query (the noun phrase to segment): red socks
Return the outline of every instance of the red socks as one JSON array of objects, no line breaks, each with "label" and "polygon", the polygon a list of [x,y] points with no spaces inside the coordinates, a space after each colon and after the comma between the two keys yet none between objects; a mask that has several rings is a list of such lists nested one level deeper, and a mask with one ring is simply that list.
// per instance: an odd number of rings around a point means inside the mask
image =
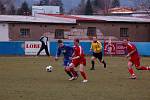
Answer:
[{"label": "red socks", "polygon": [[128,70],[131,75],[135,75],[135,74],[132,68],[128,68]]},{"label": "red socks", "polygon": [[80,71],[81,74],[84,79],[87,80],[87,76],[85,72]]},{"label": "red socks", "polygon": [[150,70],[150,68],[148,67],[140,66],[140,69],[138,70]]},{"label": "red socks", "polygon": [[70,71],[73,75],[73,77],[77,77],[78,75],[76,71],[75,72],[74,68],[71,68]]}]

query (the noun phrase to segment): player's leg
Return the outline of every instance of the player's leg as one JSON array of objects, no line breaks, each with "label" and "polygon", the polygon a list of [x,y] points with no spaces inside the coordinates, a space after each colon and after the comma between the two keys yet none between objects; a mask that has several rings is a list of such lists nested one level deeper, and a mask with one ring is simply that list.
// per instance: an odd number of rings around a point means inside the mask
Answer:
[{"label": "player's leg", "polygon": [[45,51],[48,57],[49,56],[50,56],[48,49],[48,47],[49,46],[45,45]]},{"label": "player's leg", "polygon": [[112,57],[112,47],[110,46],[108,51],[110,56]]},{"label": "player's leg", "polygon": [[142,66],[140,66],[140,59],[136,59],[135,61],[134,59],[134,63],[137,70],[150,70],[150,67]]},{"label": "player's leg", "polygon": [[130,78],[132,79],[136,79],[136,76],[132,67],[133,65],[134,64],[130,61],[128,61],[128,70],[131,76]]},{"label": "player's leg", "polygon": [[69,77],[72,78],[73,77],[72,73],[68,70],[67,69],[68,65],[69,67],[69,60],[64,60],[64,70]]},{"label": "player's leg", "polygon": [[139,66],[137,67],[136,68],[136,69],[141,70],[150,70],[150,66],[145,67],[147,66]]},{"label": "player's leg", "polygon": [[69,70],[73,76],[74,77],[72,77],[68,80],[71,80],[69,81],[77,79],[78,75],[76,71],[74,69],[75,66],[74,63],[70,63],[68,67],[67,68],[68,72]]},{"label": "player's leg", "polygon": [[87,78],[87,74],[85,72],[84,65],[82,64],[81,63],[79,69],[80,73],[84,79],[82,82],[87,82],[88,81]]},{"label": "player's leg", "polygon": [[[65,68],[64,70],[69,77],[72,78],[73,76],[70,71],[69,71]],[[63,66],[66,67],[68,66]]]},{"label": "player's leg", "polygon": [[43,44],[37,54],[38,57],[40,53],[44,48]]},{"label": "player's leg", "polygon": [[103,54],[102,56],[102,52],[101,51],[98,55],[98,59],[100,63],[101,62],[103,65],[104,63],[104,68],[106,68],[106,63],[102,58]]},{"label": "player's leg", "polygon": [[96,57],[92,56],[91,58],[91,62],[92,66],[90,70],[95,70],[95,63]]}]

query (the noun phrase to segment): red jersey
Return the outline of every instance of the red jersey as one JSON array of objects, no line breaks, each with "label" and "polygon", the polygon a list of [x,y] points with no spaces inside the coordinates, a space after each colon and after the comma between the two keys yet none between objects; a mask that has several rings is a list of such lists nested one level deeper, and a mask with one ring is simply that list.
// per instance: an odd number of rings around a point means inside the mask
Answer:
[{"label": "red jersey", "polygon": [[74,46],[74,52],[73,57],[75,57],[79,56],[80,58],[72,60],[72,62],[76,68],[79,64],[83,64],[85,67],[86,63],[86,59],[85,59],[83,50],[81,46]]},{"label": "red jersey", "polygon": [[80,59],[84,58],[84,54],[83,50],[81,46],[74,46],[74,52],[73,57],[80,56]]},{"label": "red jersey", "polygon": [[133,50],[137,50],[132,54],[130,56],[132,60],[139,59],[140,58],[136,47],[134,47],[136,46],[130,43],[128,43],[127,48],[128,53],[132,52]]}]

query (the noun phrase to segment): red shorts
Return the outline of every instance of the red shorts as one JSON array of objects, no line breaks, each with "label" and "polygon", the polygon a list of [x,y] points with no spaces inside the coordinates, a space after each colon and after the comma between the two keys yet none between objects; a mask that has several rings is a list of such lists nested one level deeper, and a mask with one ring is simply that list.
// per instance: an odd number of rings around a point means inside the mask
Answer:
[{"label": "red shorts", "polygon": [[80,59],[71,60],[73,61],[72,62],[74,65],[76,67],[81,64],[84,64],[82,65],[86,66],[86,59],[84,58]]},{"label": "red shorts", "polygon": [[130,61],[136,66],[134,67],[139,67],[140,65],[140,58],[136,59],[132,59],[128,60]]}]

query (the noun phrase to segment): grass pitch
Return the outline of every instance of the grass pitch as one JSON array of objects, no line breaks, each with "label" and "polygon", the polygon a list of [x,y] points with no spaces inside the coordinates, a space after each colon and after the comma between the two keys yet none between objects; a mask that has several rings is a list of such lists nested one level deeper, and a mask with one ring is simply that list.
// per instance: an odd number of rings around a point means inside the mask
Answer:
[{"label": "grass pitch", "polygon": [[[90,61],[88,56],[87,59],[87,65],[86,69],[88,74],[89,79],[88,83],[81,83],[82,78],[81,76],[76,80],[71,82],[67,80],[67,75],[64,73],[62,65],[62,57],[56,63],[52,58],[44,57],[0,57],[0,100],[150,100],[150,71],[139,71],[134,68],[138,78],[137,80],[132,80],[128,79],[127,60],[122,57],[105,57],[107,64],[107,69],[104,69],[102,64],[97,63],[95,72],[90,70]],[[143,57],[141,65],[150,65],[150,57]],[[53,72],[46,72],[44,68],[48,65],[52,65],[54,68]]]}]

